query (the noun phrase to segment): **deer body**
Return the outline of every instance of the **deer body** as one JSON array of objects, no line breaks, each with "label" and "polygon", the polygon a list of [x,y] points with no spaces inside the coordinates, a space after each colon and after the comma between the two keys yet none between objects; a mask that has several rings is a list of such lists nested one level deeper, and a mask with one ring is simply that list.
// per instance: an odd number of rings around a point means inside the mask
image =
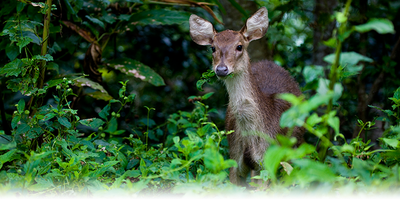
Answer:
[{"label": "deer body", "polygon": [[[239,167],[230,169],[230,181],[237,184],[243,184],[248,173],[252,170],[259,173],[265,151],[269,145],[264,138],[265,134],[274,139],[277,134],[285,134],[286,130],[281,128],[279,124],[280,117],[283,112],[290,107],[289,103],[283,100],[275,98],[278,93],[292,93],[296,95],[301,95],[298,85],[286,70],[270,61],[265,60],[251,64],[249,56],[246,50],[250,41],[261,38],[266,33],[268,26],[268,16],[266,8],[263,7],[247,20],[246,25],[239,31],[234,31],[228,30],[218,33],[214,29],[211,23],[195,15],[190,16],[190,31],[192,39],[197,43],[201,45],[211,45],[213,53],[213,69],[219,78],[225,83],[229,96],[229,102],[226,115],[226,130],[234,130],[233,134],[228,135],[230,158],[237,161]],[[303,131],[304,130],[296,127],[292,134],[300,139]]]}]

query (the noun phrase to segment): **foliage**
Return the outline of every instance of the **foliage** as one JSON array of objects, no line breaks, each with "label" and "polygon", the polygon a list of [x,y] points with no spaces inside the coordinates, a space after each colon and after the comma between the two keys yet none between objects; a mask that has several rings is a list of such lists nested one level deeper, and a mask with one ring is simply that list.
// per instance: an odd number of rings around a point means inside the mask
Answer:
[{"label": "foliage", "polygon": [[[260,180],[249,183],[251,190],[231,184],[228,179],[228,169],[238,165],[235,161],[228,159],[227,136],[233,132],[221,129],[218,120],[223,112],[214,108],[223,98],[210,91],[216,81],[215,73],[211,70],[206,71],[200,66],[210,66],[210,56],[206,50],[191,46],[187,23],[190,13],[195,12],[219,23],[220,15],[216,5],[225,12],[219,1],[200,2],[194,1],[94,1],[68,0],[57,2],[43,3],[20,1],[1,2],[0,16],[3,21],[0,46],[1,56],[0,80],[2,109],[0,133],[0,192],[9,195],[78,195],[97,196],[116,193],[133,196],[166,192],[181,195],[206,195],[220,192],[263,195],[284,192],[330,191],[343,194],[379,192],[383,190],[397,191],[399,179],[400,131],[400,89],[395,70],[397,65],[392,57],[361,54],[354,44],[354,39],[363,34],[392,36],[398,25],[394,23],[396,4],[378,2],[375,9],[387,9],[386,16],[368,12],[366,21],[358,20],[355,10],[360,2],[348,0],[337,7],[336,12],[324,19],[338,24],[330,38],[322,43],[336,51],[323,58],[327,66],[311,65],[309,60],[313,31],[308,25],[312,17],[304,8],[313,6],[315,2],[302,0],[282,1],[256,1],[259,5],[268,7],[270,24],[267,36],[275,62],[285,66],[301,83],[304,94],[300,97],[282,93],[279,97],[291,103],[292,107],[282,115],[280,125],[290,130],[297,126],[307,129],[306,142],[295,148],[296,138],[279,135],[271,143],[264,156],[263,169],[260,174],[250,178]],[[382,115],[371,120],[344,120],[354,108],[352,84],[356,76],[365,77],[380,74],[379,69],[392,77],[382,89],[386,103],[368,105]],[[367,133],[372,132],[379,121],[387,123],[378,141],[380,148],[374,146],[376,141],[367,140]],[[345,123],[358,126],[357,135],[351,139],[346,132]],[[228,1],[246,18],[249,13],[235,1]],[[196,89],[208,91],[189,96],[186,103],[181,100]],[[396,48],[387,44],[385,49]],[[192,5],[188,9],[181,5]]]}]

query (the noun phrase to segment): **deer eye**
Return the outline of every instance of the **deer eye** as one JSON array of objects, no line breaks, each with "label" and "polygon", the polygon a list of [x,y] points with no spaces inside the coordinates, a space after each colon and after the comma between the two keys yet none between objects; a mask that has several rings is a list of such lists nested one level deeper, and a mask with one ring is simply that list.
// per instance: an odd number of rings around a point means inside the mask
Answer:
[{"label": "deer eye", "polygon": [[238,45],[236,49],[238,51],[242,51],[242,45]]},{"label": "deer eye", "polygon": [[214,48],[216,47],[211,47],[212,52],[214,53],[216,49]]}]

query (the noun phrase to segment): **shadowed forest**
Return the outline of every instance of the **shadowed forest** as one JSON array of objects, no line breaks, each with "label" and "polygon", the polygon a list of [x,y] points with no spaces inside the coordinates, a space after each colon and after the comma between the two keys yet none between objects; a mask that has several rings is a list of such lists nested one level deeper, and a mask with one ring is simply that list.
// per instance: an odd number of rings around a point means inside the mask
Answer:
[{"label": "shadowed forest", "polygon": [[[7,195],[85,196],[122,195],[135,196],[164,193],[180,195],[251,194],[258,195],[300,193],[322,191],[326,194],[375,194],[386,190],[396,195],[400,186],[400,10],[400,1],[378,0],[165,0],[49,0],[37,2],[2,0],[0,4],[0,173],[0,193]],[[293,105],[281,117],[280,126],[292,130],[296,127],[303,127],[306,131],[303,144],[294,149],[296,138],[280,135],[274,140],[267,139],[271,144],[265,154],[260,175],[248,177],[246,188],[229,182],[229,168],[237,166],[236,161],[229,159],[227,136],[233,132],[225,130],[225,114],[228,102],[228,91],[212,70],[212,49],[208,46],[201,46],[192,41],[189,31],[189,16],[195,14],[211,22],[218,32],[228,29],[239,31],[251,15],[261,7],[268,8],[269,27],[265,36],[250,43],[248,50],[252,62],[267,59],[286,69],[299,84],[302,96],[287,95],[278,96]]]}]

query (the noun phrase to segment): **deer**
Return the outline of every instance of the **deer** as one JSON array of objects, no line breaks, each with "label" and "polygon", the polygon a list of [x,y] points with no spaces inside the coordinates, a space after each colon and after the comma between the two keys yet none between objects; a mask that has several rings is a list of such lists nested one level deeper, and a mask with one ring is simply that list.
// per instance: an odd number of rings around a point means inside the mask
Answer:
[{"label": "deer", "polygon": [[[200,45],[210,45],[212,53],[212,68],[216,75],[225,85],[229,98],[226,114],[225,123],[226,130],[233,130],[235,131],[227,136],[229,148],[229,157],[237,162],[237,167],[230,168],[229,173],[229,178],[232,183],[238,185],[246,185],[246,178],[250,172],[255,175],[259,174],[262,169],[263,156],[270,144],[267,140],[266,136],[275,140],[277,134],[287,134],[287,128],[281,128],[279,123],[282,113],[290,108],[291,104],[284,100],[277,98],[280,93],[291,93],[297,96],[302,95],[298,84],[288,71],[273,62],[266,60],[251,63],[247,50],[249,43],[254,40],[262,38],[266,33],[269,25],[268,12],[265,7],[261,7],[258,11],[251,16],[240,31],[225,30],[217,33],[212,24],[208,21],[194,14],[189,17],[190,31],[190,35],[193,41]],[[302,143],[303,128],[296,127],[291,131],[293,136],[297,138],[298,143]]]}]

